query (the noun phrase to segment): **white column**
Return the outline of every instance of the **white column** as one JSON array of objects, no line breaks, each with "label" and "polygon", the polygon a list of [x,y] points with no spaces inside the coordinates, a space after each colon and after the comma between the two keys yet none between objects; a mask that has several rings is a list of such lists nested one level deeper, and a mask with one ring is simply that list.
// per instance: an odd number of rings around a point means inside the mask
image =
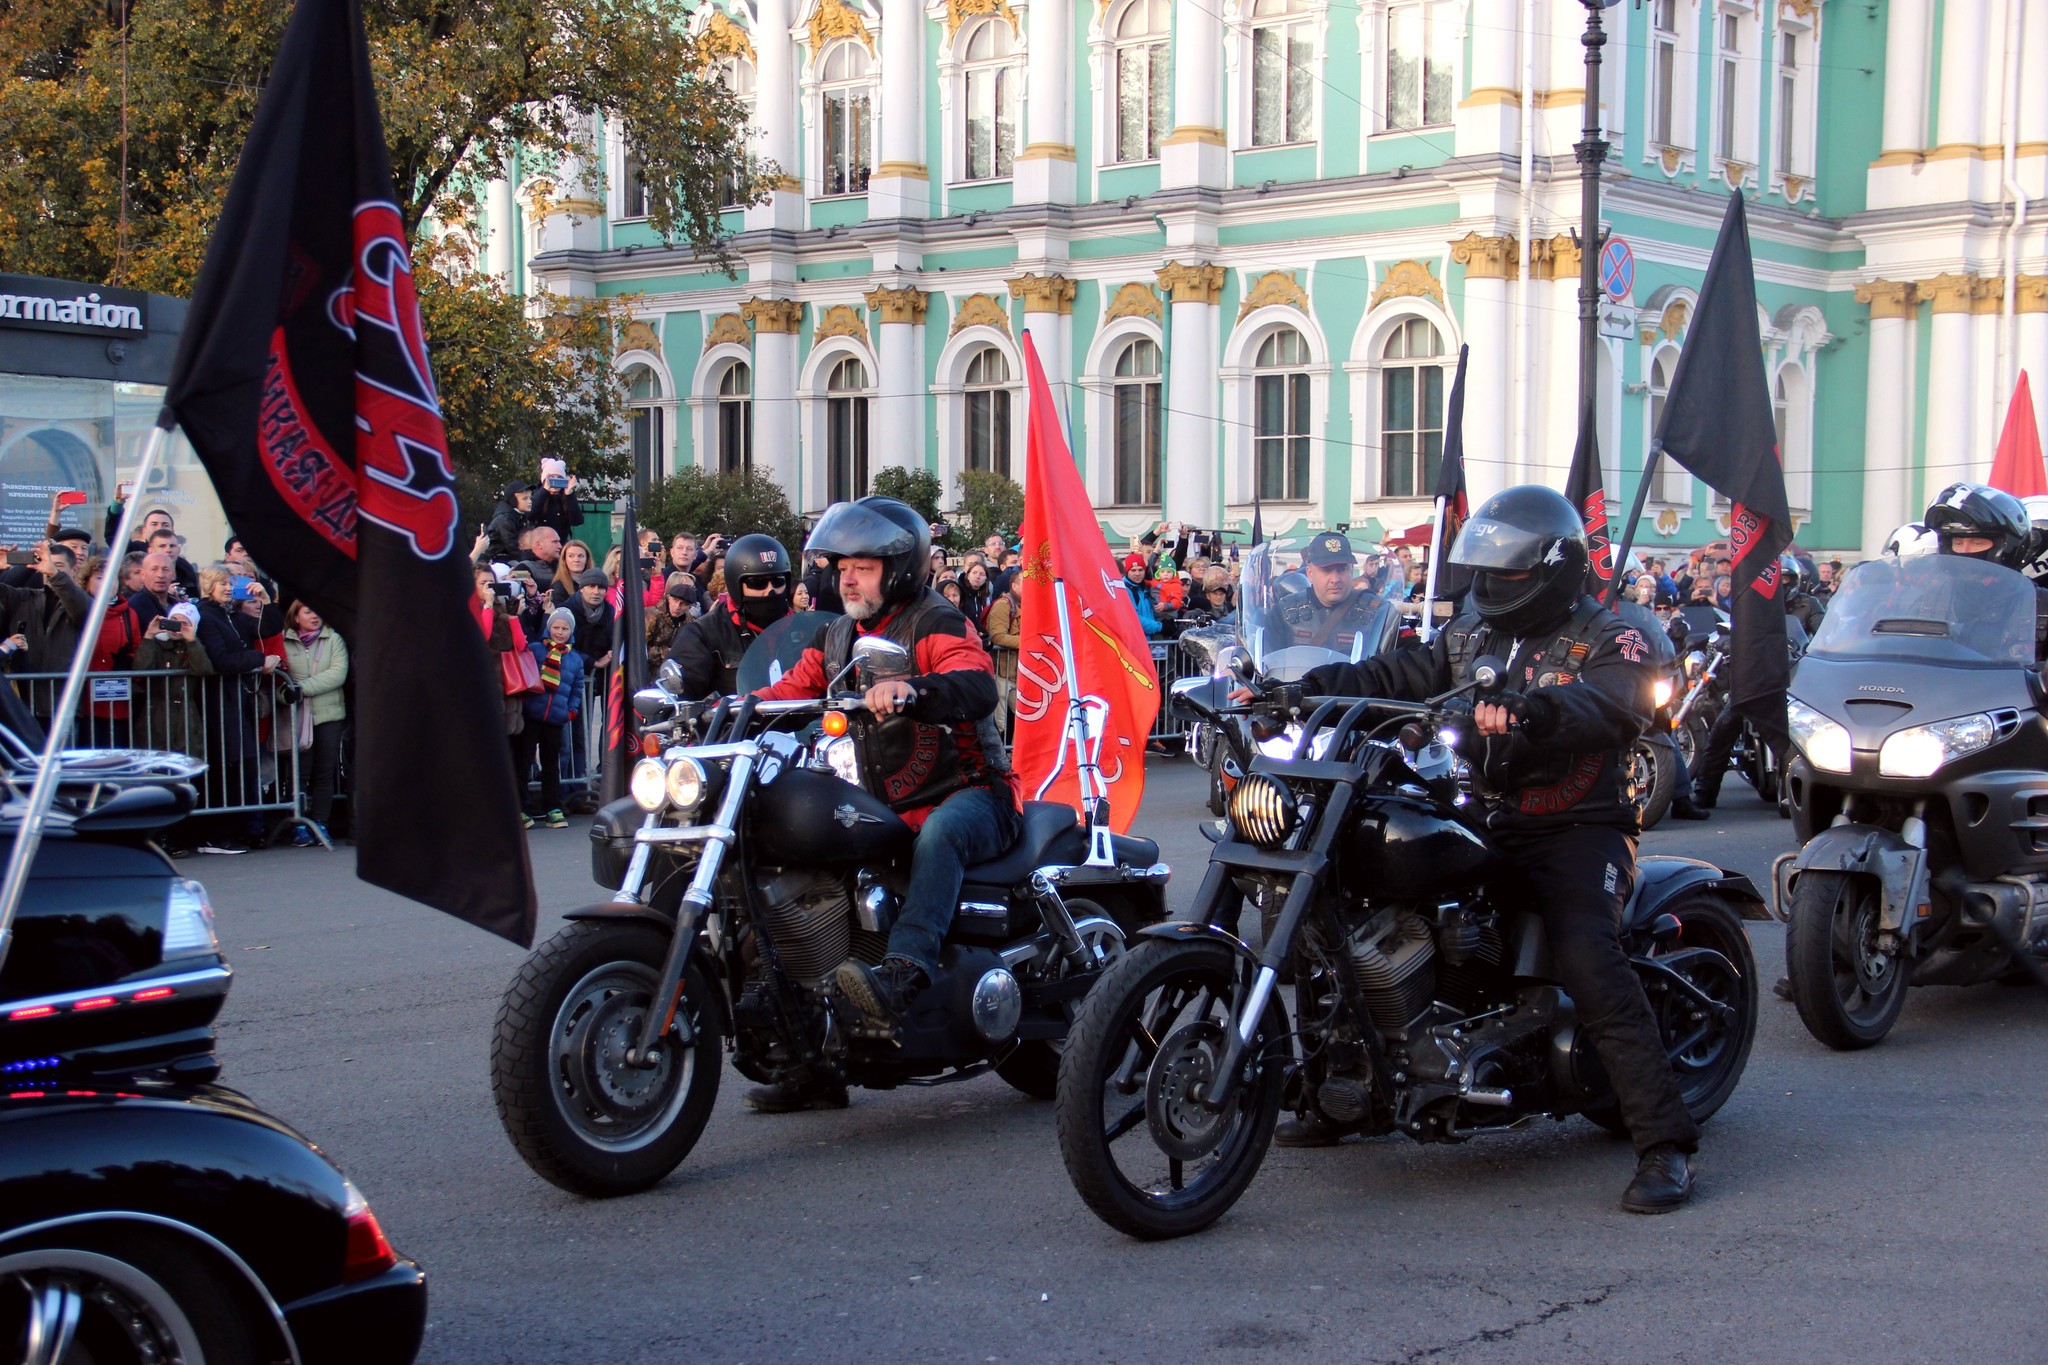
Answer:
[{"label": "white column", "polygon": [[1165,436],[1163,517],[1200,526],[1215,526],[1221,521],[1223,500],[1219,476],[1218,371],[1223,268],[1215,265],[1188,265],[1174,262],[1159,271],[1158,284],[1170,299],[1168,368],[1164,398],[1168,410]]},{"label": "white column", "polygon": [[1531,449],[1527,480],[1563,490],[1570,472],[1579,423],[1579,324],[1578,317],[1579,255],[1566,238],[1552,241],[1548,278],[1539,293],[1532,330],[1540,335],[1547,331],[1547,353],[1543,358],[1543,382],[1541,411]]},{"label": "white column", "polygon": [[1076,161],[1072,129],[1070,65],[1072,61],[1073,6],[1063,0],[1032,0],[1026,18],[1027,80],[1025,96],[1026,143],[1016,158],[1013,191],[1016,203],[1074,203],[1076,192]]},{"label": "white column", "polygon": [[2037,144],[2048,140],[2048,81],[2042,80],[2042,73],[2048,72],[2048,12],[2023,0],[2011,0],[2022,5],[2021,63],[2022,89],[2020,103],[2019,142]]},{"label": "white column", "polygon": [[520,229],[519,215],[509,180],[501,176],[492,179],[487,186],[486,207],[488,234],[483,265],[486,273],[496,276],[509,290],[511,286],[516,246]]},{"label": "white column", "polygon": [[1221,58],[1223,25],[1219,5],[1191,4],[1174,5],[1173,88],[1174,129],[1161,146],[1161,186],[1224,186],[1227,178],[1227,157],[1224,143]]},{"label": "white column", "polygon": [[1513,395],[1509,282],[1516,269],[1516,240],[1511,236],[1483,237],[1474,233],[1452,244],[1452,260],[1465,266],[1463,332],[1469,351],[1464,422],[1468,502],[1473,506],[1514,480],[1508,470],[1510,442],[1509,406]]},{"label": "white column", "polygon": [[1520,61],[1521,3],[1504,3],[1489,7],[1468,7],[1473,17],[1470,35],[1470,91],[1455,110],[1456,148],[1460,155],[1518,151],[1519,97],[1522,73]]},{"label": "white column", "polygon": [[925,468],[924,376],[919,345],[929,294],[912,288],[880,287],[863,296],[879,324],[877,350],[879,369],[875,430],[882,435],[871,457],[871,471],[887,467]]},{"label": "white column", "polygon": [[1945,274],[1920,286],[1922,296],[1932,299],[1930,355],[1927,388],[1931,420],[1927,423],[1924,479],[1918,500],[1923,503],[1947,483],[1971,478],[1980,468],[1978,404],[1970,400],[1975,392],[1977,326],[1971,308],[1974,280],[1969,275]]},{"label": "white column", "polygon": [[924,58],[924,33],[926,22],[920,0],[883,0],[878,140],[880,160],[873,170],[868,189],[868,211],[870,219],[922,218],[930,215],[930,182],[923,149],[922,98],[928,76]]},{"label": "white column", "polygon": [[800,122],[795,66],[796,46],[791,36],[792,0],[757,0],[757,20],[752,31],[756,50],[756,101],[752,147],[755,155],[778,166],[780,175],[768,202],[746,210],[745,223],[748,229],[772,228],[797,229],[803,225],[804,194],[802,160],[797,135]]},{"label": "white column", "polygon": [[1962,154],[1948,164],[1941,197],[1930,200],[1996,198],[1997,157],[1994,153],[1988,166],[1971,150],[1996,140],[1996,128],[1987,128],[1984,117],[1985,92],[2002,84],[2003,56],[1991,47],[1991,6],[1981,3],[1948,3],[1943,12],[1940,90],[1936,110],[1936,148],[1957,148]]},{"label": "white column", "polygon": [[1932,0],[1887,0],[1881,151],[1919,151],[1927,145],[1927,108],[1932,25]]},{"label": "white column", "polygon": [[1857,289],[1857,300],[1870,305],[1867,413],[1861,549],[1866,556],[1877,554],[1893,529],[1918,515],[1918,508],[1908,511],[1913,351],[1914,285],[1880,280]]},{"label": "white column", "polygon": [[1023,325],[1030,334],[1057,400],[1063,396],[1062,386],[1073,379],[1068,347],[1071,330],[1070,318],[1076,287],[1074,280],[1058,274],[1024,274],[1007,281],[1010,297],[1024,302]]},{"label": "white column", "polygon": [[800,485],[800,451],[797,394],[797,330],[802,305],[792,300],[752,299],[741,310],[754,323],[753,394],[753,467],[771,478],[787,491],[793,507],[806,505]]},{"label": "white column", "polygon": [[2022,275],[2019,293],[2018,334],[2018,365],[2026,372],[2033,398],[2037,428],[2048,418],[2048,309],[2048,291],[2036,277],[2031,289],[2027,277]]}]

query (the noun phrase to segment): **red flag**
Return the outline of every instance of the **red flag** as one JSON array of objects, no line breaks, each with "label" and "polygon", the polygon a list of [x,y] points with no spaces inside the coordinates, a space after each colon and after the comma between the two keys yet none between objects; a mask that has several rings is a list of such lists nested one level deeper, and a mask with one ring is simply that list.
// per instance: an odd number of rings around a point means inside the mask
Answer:
[{"label": "red flag", "polygon": [[2044,471],[2044,457],[2032,401],[2028,373],[2021,369],[2000,437],[1988,482],[1992,486],[2020,497],[2048,494],[2048,471]]},{"label": "red flag", "polygon": [[1029,388],[1022,577],[1022,643],[1019,654],[1013,762],[1030,797],[1057,767],[1059,776],[1041,798],[1080,806],[1079,778],[1067,735],[1068,695],[1055,583],[1064,588],[1076,687],[1093,714],[1099,715],[1099,768],[1110,793],[1110,824],[1118,833],[1128,830],[1143,798],[1145,745],[1160,704],[1159,683],[1134,604],[1125,590],[1062,432],[1044,372],[1028,331],[1022,344]]}]

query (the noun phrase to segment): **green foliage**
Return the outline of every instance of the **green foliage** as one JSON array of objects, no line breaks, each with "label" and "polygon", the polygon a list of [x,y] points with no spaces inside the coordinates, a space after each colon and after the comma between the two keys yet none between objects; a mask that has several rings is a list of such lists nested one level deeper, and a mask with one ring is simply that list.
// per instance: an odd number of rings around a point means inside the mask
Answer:
[{"label": "green foliage", "polygon": [[966,470],[957,477],[962,499],[953,519],[953,542],[964,547],[978,547],[989,534],[999,534],[1008,542],[1014,540],[1024,515],[1024,490],[1014,480],[994,471]]},{"label": "green foliage", "polygon": [[793,563],[799,559],[806,536],[803,519],[794,512],[781,485],[761,473],[712,474],[694,466],[653,484],[638,512],[639,525],[660,531],[665,541],[684,531],[701,537],[717,532],[732,538],[758,532],[773,536],[788,550]]},{"label": "green foliage", "polygon": [[938,506],[944,492],[943,484],[937,475],[925,470],[892,466],[877,473],[870,481],[869,491],[872,495],[892,497],[904,502],[917,511],[928,523],[944,520]]}]

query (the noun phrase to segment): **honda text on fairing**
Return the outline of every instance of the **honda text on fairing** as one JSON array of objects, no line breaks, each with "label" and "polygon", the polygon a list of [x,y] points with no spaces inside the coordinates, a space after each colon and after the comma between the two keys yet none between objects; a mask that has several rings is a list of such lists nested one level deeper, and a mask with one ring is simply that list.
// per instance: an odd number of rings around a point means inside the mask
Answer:
[{"label": "honda text on fairing", "polygon": [[[1554,975],[1542,921],[1524,904],[1507,861],[1460,815],[1466,796],[1445,751],[1472,716],[1462,697],[1423,703],[1345,697],[1301,699],[1298,686],[1242,707],[1228,705],[1229,680],[1185,679],[1173,689],[1183,714],[1217,723],[1248,714],[1287,723],[1308,712],[1289,755],[1254,757],[1186,921],[1148,928],[1084,1003],[1061,1068],[1058,1114],[1062,1155],[1082,1199],[1109,1224],[1137,1237],[1171,1237],[1200,1230],[1226,1212],[1257,1174],[1283,1106],[1314,1109],[1353,1130],[1447,1143],[1579,1112],[1618,1132],[1623,1124],[1605,1074]],[[1648,994],[1686,1106],[1696,1121],[1714,1113],[1737,1087],[1754,1036],[1756,970],[1741,920],[1767,915],[1746,879],[1690,858],[1643,858],[1622,924],[1623,945]],[[1250,903],[1276,907],[1262,950],[1254,951],[1235,930]],[[1290,966],[1295,982],[1294,1021],[1275,985]],[[1475,675],[1498,678],[1499,661],[1486,660]]]},{"label": "honda text on fairing", "polygon": [[[391,1249],[361,1193],[303,1136],[216,1081],[213,1024],[230,986],[204,887],[180,874],[152,838],[192,811],[199,764],[181,754],[120,750],[67,750],[0,977],[0,1358],[64,1365],[293,1362],[400,1365],[414,1358],[425,1328],[425,1275]],[[0,862],[10,853],[40,756],[20,740],[20,718],[0,716]],[[0,685],[0,713],[13,694]]]},{"label": "honda text on fairing", "polygon": [[1788,922],[1788,977],[1802,1020],[1817,1039],[1838,1050],[1871,1047],[1894,1027],[1910,984],[1966,984],[2020,975],[2048,949],[2048,732],[2037,665],[2038,591],[2023,575],[1998,563],[1945,552],[1870,560],[1849,572],[1792,681],[1787,720],[1795,746],[1787,780],[1801,850],[1778,860],[1778,911]]},{"label": "honda text on fairing", "polygon": [[[689,1154],[713,1110],[725,1051],[742,1074],[765,1085],[821,1073],[871,1089],[963,1079],[991,1069],[1022,1092],[1050,1099],[1073,1010],[1133,933],[1164,918],[1167,872],[1151,840],[1112,835],[1113,862],[1088,864],[1088,839],[1070,806],[1026,801],[1020,841],[995,860],[968,868],[935,975],[897,1030],[876,1029],[835,987],[835,973],[848,958],[878,964],[903,894],[916,834],[873,790],[866,748],[871,722],[858,690],[874,675],[905,672],[902,646],[873,636],[856,642],[848,671],[820,700],[765,701],[750,697],[691,703],[657,687],[633,699],[650,752],[631,772],[632,797],[601,808],[592,831],[594,876],[616,896],[581,910],[527,961],[502,1003],[493,1051],[493,1087],[513,1145],[537,1172],[564,1189],[597,1196],[630,1193],[656,1183]],[[679,673],[665,667],[663,687],[680,689]]]}]

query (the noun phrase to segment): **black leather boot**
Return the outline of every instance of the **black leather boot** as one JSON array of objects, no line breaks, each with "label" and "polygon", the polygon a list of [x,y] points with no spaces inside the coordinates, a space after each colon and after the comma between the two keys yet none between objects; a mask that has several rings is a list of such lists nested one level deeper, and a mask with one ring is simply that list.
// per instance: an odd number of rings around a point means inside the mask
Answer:
[{"label": "black leather boot", "polygon": [[799,1079],[792,1079],[751,1088],[744,1097],[746,1105],[757,1113],[776,1114],[804,1111],[845,1109],[849,1102],[846,1087],[836,1079],[814,1075]]},{"label": "black leather boot", "polygon": [[1338,1144],[1344,1130],[1313,1109],[1307,1113],[1284,1119],[1276,1127],[1273,1140],[1277,1145],[1294,1148],[1324,1147]]},{"label": "black leather boot", "polygon": [[1621,1204],[1626,1211],[1639,1214],[1663,1214],[1678,1209],[1690,1199],[1694,1185],[1689,1155],[1670,1143],[1656,1145],[1641,1154],[1636,1174],[1623,1194]]}]

